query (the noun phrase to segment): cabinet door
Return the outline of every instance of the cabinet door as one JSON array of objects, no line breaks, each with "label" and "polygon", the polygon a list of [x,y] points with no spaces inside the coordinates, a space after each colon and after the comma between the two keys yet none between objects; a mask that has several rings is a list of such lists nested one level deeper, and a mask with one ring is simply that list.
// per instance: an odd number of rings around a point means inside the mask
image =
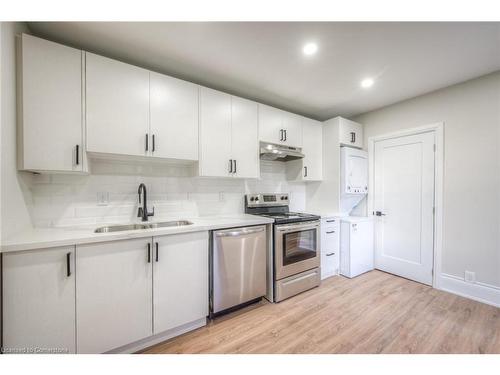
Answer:
[{"label": "cabinet door", "polygon": [[283,144],[294,147],[302,147],[302,117],[288,112],[283,112],[283,127],[285,131]]},{"label": "cabinet door", "polygon": [[18,94],[19,106],[19,168],[26,170],[69,172],[76,171],[83,171],[83,160],[84,155],[82,109],[82,51],[24,34],[19,39],[19,90]]},{"label": "cabinet door", "polygon": [[189,233],[157,237],[153,238],[154,244],[153,288],[154,314],[154,335],[162,332],[204,318],[208,315],[208,232]]},{"label": "cabinet door", "polygon": [[150,72],[150,97],[151,133],[152,141],[151,149],[153,157],[189,160],[198,160],[198,86],[194,84],[157,73]]},{"label": "cabinet door", "polygon": [[200,90],[200,158],[199,167],[201,176],[228,177],[232,175],[230,172],[232,168],[230,160],[231,158],[231,96],[221,92],[202,87]]},{"label": "cabinet door", "polygon": [[354,147],[363,148],[363,134],[362,125],[350,120],[342,118],[339,118],[339,139],[341,144],[350,146]]},{"label": "cabinet door", "polygon": [[258,107],[257,103],[237,97],[232,97],[232,150],[231,154],[235,164],[233,172],[235,177],[246,178],[258,178],[260,174],[259,143],[258,136]]},{"label": "cabinet door", "polygon": [[142,339],[152,334],[152,259],[151,238],[141,239],[127,240],[77,246],[76,262],[77,340],[77,353],[102,353]]},{"label": "cabinet door", "polygon": [[261,104],[258,104],[259,118],[259,137],[260,141],[273,143],[278,144],[283,143],[284,136],[283,129],[283,111],[272,107]]},{"label": "cabinet door", "polygon": [[3,347],[7,349],[26,348],[28,354],[30,349],[56,349],[63,353],[75,353],[75,267],[74,247],[63,247],[59,248],[46,249],[15,253],[3,253]]},{"label": "cabinet door", "polygon": [[150,154],[146,149],[146,138],[149,131],[149,74],[147,70],[90,53],[86,53],[86,113],[87,135],[87,148],[89,152],[139,156]]},{"label": "cabinet door", "polygon": [[302,151],[305,155],[303,162],[303,170],[302,172],[303,180],[318,181],[322,180],[322,122],[304,118],[303,129],[302,127],[303,139],[303,146]]}]

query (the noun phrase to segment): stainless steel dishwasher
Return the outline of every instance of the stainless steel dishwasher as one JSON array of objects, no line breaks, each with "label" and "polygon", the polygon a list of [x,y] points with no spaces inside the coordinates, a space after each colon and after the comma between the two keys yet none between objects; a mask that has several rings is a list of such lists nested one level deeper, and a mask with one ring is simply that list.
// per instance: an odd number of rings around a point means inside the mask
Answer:
[{"label": "stainless steel dishwasher", "polygon": [[240,305],[248,303],[260,298],[266,294],[266,260],[267,250],[266,229],[264,225],[215,231],[212,232],[210,255],[210,316],[212,317],[222,312],[229,312]]}]

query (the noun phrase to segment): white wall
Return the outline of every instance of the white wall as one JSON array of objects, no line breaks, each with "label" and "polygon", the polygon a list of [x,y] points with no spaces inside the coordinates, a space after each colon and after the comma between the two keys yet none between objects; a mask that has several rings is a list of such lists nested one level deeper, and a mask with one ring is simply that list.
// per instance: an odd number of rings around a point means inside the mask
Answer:
[{"label": "white wall", "polygon": [[[478,282],[500,288],[500,71],[492,74],[358,116],[354,120],[365,125],[365,145],[369,137],[437,122],[444,122],[444,216],[442,272],[463,279],[465,270],[474,271]],[[383,87],[373,87],[374,93]]]},{"label": "white wall", "polygon": [[16,232],[31,227],[30,209],[31,205],[31,197],[28,188],[31,176],[26,174],[18,174],[16,168],[16,83],[15,34],[28,31],[25,23],[14,23],[2,22],[1,28],[1,129],[1,203],[1,237],[5,238]]},{"label": "white wall", "polygon": [[[305,207],[305,183],[286,183],[285,164],[281,162],[261,161],[261,180],[245,180],[229,178],[208,178],[192,177],[192,169],[185,166],[164,165],[160,163],[142,164],[99,161],[91,162],[92,175],[88,176],[62,175],[40,175],[34,176],[30,189],[33,199],[32,219],[36,227],[66,226],[126,222],[137,219],[138,196],[137,192],[140,182],[146,183],[148,194],[148,208],[155,206],[155,219],[171,217],[186,218],[198,216],[239,214],[244,212],[244,193],[287,192],[291,194],[290,209],[303,211]],[[96,197],[99,192],[109,193],[109,204],[105,206],[98,206]]]}]

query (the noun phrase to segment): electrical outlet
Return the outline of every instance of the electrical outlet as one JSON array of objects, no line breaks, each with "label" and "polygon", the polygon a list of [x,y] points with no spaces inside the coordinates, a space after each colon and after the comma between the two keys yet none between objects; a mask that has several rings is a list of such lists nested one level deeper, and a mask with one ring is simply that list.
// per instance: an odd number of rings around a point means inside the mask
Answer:
[{"label": "electrical outlet", "polygon": [[102,206],[107,206],[109,203],[109,192],[98,192],[97,195],[97,205]]},{"label": "electrical outlet", "polygon": [[471,283],[475,283],[476,281],[476,279],[475,272],[469,271],[465,271],[465,281]]}]

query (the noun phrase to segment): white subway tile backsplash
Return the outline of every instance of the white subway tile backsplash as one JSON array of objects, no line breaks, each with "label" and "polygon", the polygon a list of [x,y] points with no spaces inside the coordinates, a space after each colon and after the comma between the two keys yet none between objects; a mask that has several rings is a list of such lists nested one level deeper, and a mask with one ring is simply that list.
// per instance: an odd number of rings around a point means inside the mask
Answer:
[{"label": "white subway tile backsplash", "polygon": [[[149,208],[155,206],[155,218],[168,217],[185,217],[239,214],[244,212],[244,195],[250,193],[259,193],[286,192],[291,194],[290,206],[292,210],[305,210],[305,183],[286,182],[285,164],[281,162],[261,162],[261,178],[245,180],[229,178],[209,178],[193,177],[193,166],[164,165],[157,163],[151,165],[129,164],[122,162],[92,161],[91,175],[35,175],[30,186],[33,198],[32,221],[36,227],[86,225],[127,222],[137,219],[138,195],[138,186],[141,182],[147,184]],[[109,204],[104,206],[97,205],[97,195],[100,191],[109,193]]]}]

